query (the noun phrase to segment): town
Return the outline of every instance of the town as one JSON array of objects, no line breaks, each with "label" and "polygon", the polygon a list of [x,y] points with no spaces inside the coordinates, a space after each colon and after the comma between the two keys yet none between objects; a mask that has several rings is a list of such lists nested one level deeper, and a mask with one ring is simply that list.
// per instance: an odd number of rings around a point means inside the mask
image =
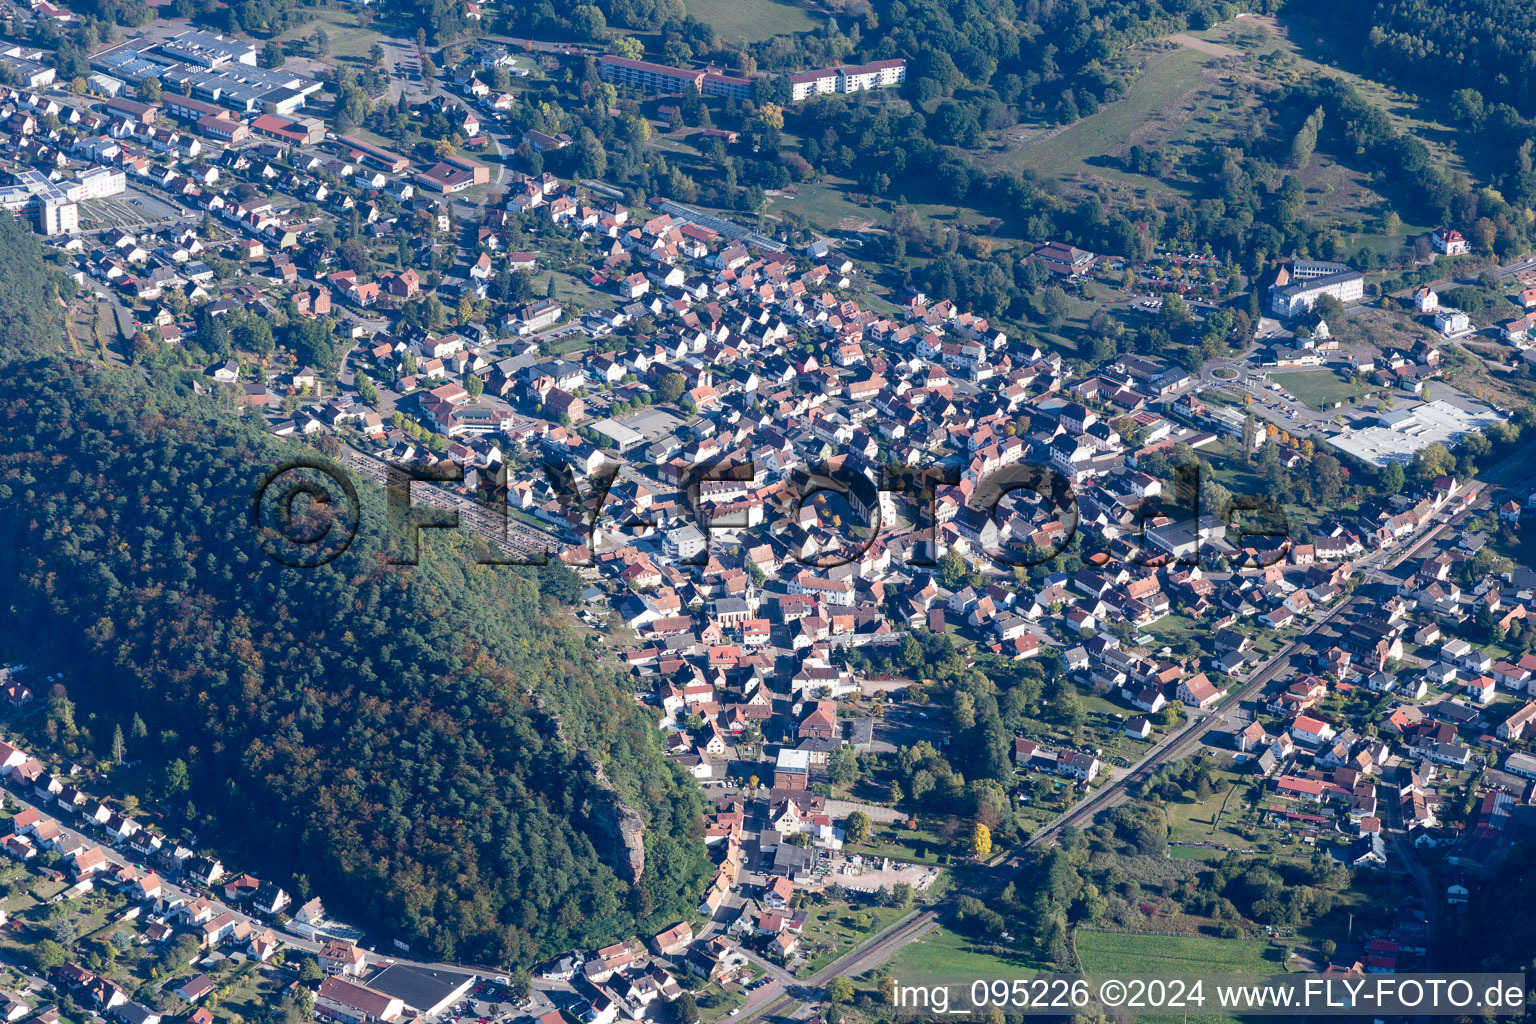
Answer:
[{"label": "town", "polygon": [[[1074,877],[1074,943],[1044,935],[1053,962],[1089,971],[1165,942],[1217,942],[1248,966],[1344,973],[1426,970],[1452,961],[1438,938],[1528,829],[1536,785],[1536,573],[1524,566],[1536,504],[1527,458],[1536,410],[1517,390],[1536,366],[1536,260],[1500,252],[1460,219],[1426,229],[1401,264],[1273,253],[1256,268],[1198,247],[1096,253],[1058,237],[1028,238],[1011,271],[1052,327],[1080,319],[1085,337],[1068,352],[1016,316],[985,315],[891,270],[876,234],[764,215],[766,192],[731,210],[687,187],[641,192],[608,179],[602,145],[548,117],[519,131],[530,88],[593,97],[663,158],[748,151],[807,103],[885,104],[910,85],[906,58],[837,61],[780,74],[645,56],[633,37],[600,47],[485,38],[440,47],[372,31],[345,61],[316,37],[270,45],[174,18],[104,40],[69,81],[40,44],[0,49],[0,205],[27,223],[71,282],[64,354],[142,372],[181,372],[187,390],[360,482],[402,479],[409,506],[457,513],[390,535],[399,551],[435,546],[451,528],[487,563],[542,565],[579,581],[564,618],[654,725],[667,764],[702,792],[709,873],[691,917],[538,963],[441,963],[396,936],[327,914],[353,895],[310,890],[304,864],[248,864],[199,841],[185,779],[133,760],[144,736],[116,734],[111,758],[67,752],[59,739],[76,681],[17,662],[4,671],[0,991],[7,1021],[241,1021],[278,1006],[336,1021],[676,1022],[826,1019],[879,1004],[892,970],[939,948],[1000,971],[1025,901],[1019,868],[1092,849],[1161,864],[1139,879]],[[1264,871],[1275,883],[1245,903],[1201,888]],[[1282,906],[1282,870],[1334,901]],[[78,15],[39,0],[24,18],[55,33]]]}]

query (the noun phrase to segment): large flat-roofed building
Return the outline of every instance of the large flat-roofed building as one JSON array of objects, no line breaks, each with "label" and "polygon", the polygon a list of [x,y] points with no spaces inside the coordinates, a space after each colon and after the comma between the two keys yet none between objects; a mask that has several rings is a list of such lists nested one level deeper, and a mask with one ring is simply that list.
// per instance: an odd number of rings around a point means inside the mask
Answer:
[{"label": "large flat-roofed building", "polygon": [[73,197],[78,201],[105,198],[121,194],[126,190],[126,173],[120,168],[103,166],[90,168],[80,172],[76,186],[72,189]]},{"label": "large flat-roofed building", "polygon": [[610,54],[602,57],[599,63],[603,78],[618,84],[655,92],[682,92],[686,86],[691,85],[702,93],[706,72],[701,69],[684,69],[621,57]]},{"label": "large flat-roofed building", "polygon": [[52,65],[43,63],[41,51],[24,51],[21,47],[9,46],[0,51],[0,65],[10,69],[16,76],[18,85],[30,89],[37,89],[53,83],[57,74],[56,70]]},{"label": "large flat-roofed building", "polygon": [[395,963],[386,967],[368,980],[367,987],[399,1000],[409,1012],[425,1018],[435,1018],[468,994],[477,979],[477,975],[433,968]]},{"label": "large flat-roofed building", "polygon": [[[139,83],[149,78],[160,79],[165,97],[174,93],[221,105],[243,113],[263,112],[288,115],[303,105],[307,97],[319,91],[322,83],[279,68],[261,68],[243,58],[243,47],[251,44],[226,39],[230,59],[216,60],[220,37],[207,33],[195,33],[202,44],[181,46],[173,41],[154,47],[142,41],[131,42],[97,54],[91,60],[92,68],[127,82]],[[206,59],[191,59],[199,53]]]},{"label": "large flat-roofed building", "polygon": [[79,233],[78,207],[73,201],[50,199],[39,199],[36,204],[37,228],[40,233],[48,236]]},{"label": "large flat-roofed building", "polygon": [[325,132],[324,123],[318,119],[309,117],[290,119],[272,114],[262,114],[251,121],[250,128],[253,133],[293,145],[309,145],[316,144],[323,140]]},{"label": "large flat-roofed building", "polygon": [[337,146],[352,159],[357,159],[391,173],[398,174],[410,166],[409,160],[404,156],[352,137],[344,136],[337,141]]},{"label": "large flat-roofed building", "polygon": [[810,760],[809,750],[792,749],[785,747],[778,752],[773,777],[773,789],[803,790],[808,789]]},{"label": "large flat-roofed building", "polygon": [[1322,296],[1329,295],[1345,303],[1359,301],[1363,296],[1363,275],[1344,264],[1305,260],[1293,260],[1288,268],[1282,268],[1270,290],[1270,309],[1276,316],[1291,317],[1309,311]]},{"label": "large flat-roofed building", "polygon": [[1361,429],[1347,429],[1328,438],[1330,444],[1362,460],[1377,466],[1384,466],[1393,461],[1406,462],[1419,450],[1437,441],[1451,448],[1471,433],[1507,418],[1496,409],[1461,394],[1452,393],[1427,403],[1387,411],[1378,416],[1377,424]]},{"label": "large flat-roofed building", "polygon": [[820,69],[790,75],[791,99],[798,102],[815,95],[835,93],[849,94],[874,89],[880,89],[904,83],[906,79],[905,59],[895,58],[859,65],[850,65]]},{"label": "large flat-roofed building", "polygon": [[167,97],[171,91],[179,92],[189,87],[193,96],[242,112],[265,112],[277,114],[288,114],[302,106],[307,97],[320,90],[321,83],[277,69],[270,69],[228,64],[212,69],[182,65],[168,68],[160,75]]},{"label": "large flat-roofed building", "polygon": [[189,30],[167,40],[159,45],[158,52],[178,62],[210,68],[230,63],[237,63],[255,67],[257,63],[257,49],[254,43],[200,30]]},{"label": "large flat-roofed building", "polygon": [[742,100],[750,98],[754,81],[750,78],[728,75],[716,70],[706,70],[700,91],[705,95],[713,95]]}]

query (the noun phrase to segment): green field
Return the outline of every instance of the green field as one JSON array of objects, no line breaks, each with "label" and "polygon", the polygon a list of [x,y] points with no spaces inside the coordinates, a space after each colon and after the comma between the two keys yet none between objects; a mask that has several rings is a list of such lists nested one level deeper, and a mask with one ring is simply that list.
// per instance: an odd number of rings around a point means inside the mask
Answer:
[{"label": "green field", "polygon": [[1312,409],[1320,411],[1337,402],[1346,402],[1351,398],[1366,394],[1370,389],[1353,383],[1329,369],[1270,372],[1269,378]]},{"label": "green field", "polygon": [[[1089,975],[1193,980],[1198,977],[1237,973],[1254,974],[1286,973],[1277,947],[1274,960],[1268,958],[1269,947],[1263,943],[1249,940],[1149,934],[1078,931],[1075,936],[1075,944],[1083,971]],[[1219,1009],[1212,1013],[1161,1016],[1139,1015],[1134,1018],[1146,1024],[1235,1024],[1236,1018],[1222,1014]],[[1206,1008],[1210,1008],[1211,992],[1205,990]]]},{"label": "green field", "polygon": [[948,929],[940,927],[907,944],[882,972],[896,979],[898,984],[927,985],[959,982],[974,979],[1009,979],[1049,968],[1025,957],[1002,955],[994,951],[998,947],[988,944],[985,951],[976,947],[972,940]]},{"label": "green field", "polygon": [[685,7],[688,14],[712,25],[720,36],[728,42],[746,41],[755,42],[767,39],[775,35],[784,35],[812,31],[817,25],[803,8],[776,0],[685,0]]},{"label": "green field", "polygon": [[1279,961],[1268,959],[1266,944],[1252,940],[1117,932],[1078,931],[1074,940],[1084,972],[1127,977],[1133,975],[1193,978],[1197,976],[1230,973],[1284,973],[1284,967]]},{"label": "green field", "polygon": [[853,906],[841,901],[806,907],[807,918],[801,932],[801,939],[798,952],[807,958],[794,970],[797,976],[808,977],[882,930],[916,911],[894,907]]},{"label": "green field", "polygon": [[[1247,779],[1232,772],[1216,771],[1213,776],[1229,781],[1229,786],[1225,792],[1211,794],[1203,801],[1169,803],[1165,806],[1170,828],[1170,839],[1177,842],[1210,842],[1240,850],[1256,848],[1258,840],[1243,835],[1240,831],[1246,812]],[[1197,858],[1197,853],[1190,848],[1174,848],[1169,854],[1174,857]],[[1218,851],[1213,856],[1222,856]]]},{"label": "green field", "polygon": [[[1116,171],[1106,176],[1104,168],[1089,166],[1088,160],[1110,153],[1163,108],[1199,82],[1206,64],[1213,59],[1211,55],[1190,48],[1180,48],[1152,56],[1146,68],[1130,84],[1124,96],[1043,141],[1014,150],[1005,159],[1011,166],[1035,170],[1043,179],[1059,179],[1076,175],[1123,177]],[[1124,176],[1140,184],[1150,183],[1154,179]]]},{"label": "green field", "polygon": [[377,30],[360,28],[354,13],[337,9],[320,9],[314,20],[286,31],[277,38],[286,45],[299,39],[304,44],[298,49],[287,45],[283,48],[291,53],[302,52],[308,56],[309,39],[318,28],[324,28],[328,41],[328,51],[325,57],[333,61],[348,58],[363,61],[378,38]]}]

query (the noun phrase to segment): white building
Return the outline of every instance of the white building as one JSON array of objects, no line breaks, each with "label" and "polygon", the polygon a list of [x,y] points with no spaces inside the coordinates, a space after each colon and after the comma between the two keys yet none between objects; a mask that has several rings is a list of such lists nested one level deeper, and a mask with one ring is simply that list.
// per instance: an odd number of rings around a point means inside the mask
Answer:
[{"label": "white building", "polygon": [[45,235],[76,234],[79,230],[79,220],[78,207],[75,203],[60,199],[39,197],[36,206],[39,232]]},{"label": "white building", "polygon": [[906,68],[904,59],[889,59],[862,65],[854,65],[820,69],[800,73],[790,77],[792,100],[798,102],[815,95],[834,93],[850,94],[873,89],[880,89],[904,83],[906,78]]},{"label": "white building", "polygon": [[77,201],[105,198],[121,194],[126,190],[126,174],[120,167],[92,167],[80,173],[76,183],[70,188],[71,198]]},{"label": "white building", "polygon": [[1431,246],[1435,252],[1448,255],[1457,255],[1469,252],[1470,245],[1461,233],[1454,229],[1441,227],[1431,235]]},{"label": "white building", "polygon": [[1466,331],[1470,328],[1470,320],[1466,313],[1457,309],[1447,307],[1436,310],[1432,315],[1436,329],[1443,335],[1449,336]]},{"label": "white building", "polygon": [[1359,301],[1363,296],[1363,275],[1343,264],[1295,260],[1289,269],[1283,268],[1270,289],[1270,309],[1276,316],[1291,317],[1310,310],[1322,295],[1329,295],[1344,303]]}]

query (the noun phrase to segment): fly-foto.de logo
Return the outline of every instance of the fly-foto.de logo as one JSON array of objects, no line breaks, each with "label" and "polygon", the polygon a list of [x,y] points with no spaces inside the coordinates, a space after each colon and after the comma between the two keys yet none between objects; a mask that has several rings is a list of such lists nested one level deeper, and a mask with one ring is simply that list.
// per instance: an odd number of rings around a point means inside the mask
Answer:
[{"label": "fly-foto.de logo", "polygon": [[[940,547],[940,489],[959,487],[961,477],[949,467],[881,468],[873,475],[834,461],[795,470],[776,478],[756,516],[742,516],[741,501],[720,502],[711,497],[761,480],[752,462],[685,467],[675,487],[677,498],[654,516],[616,520],[606,514],[621,470],[606,463],[582,481],[567,463],[546,462],[538,468],[560,515],[549,518],[566,539],[511,515],[508,495],[525,491],[503,465],[495,474],[480,474],[474,490],[465,489],[465,468],[448,460],[433,466],[387,464],[359,456],[358,465],[385,490],[391,563],[411,566],[418,561],[423,531],[469,529],[488,544],[489,553],[477,561],[491,565],[546,565],[552,559],[589,566],[600,533],[656,537],[677,565],[705,565],[717,537],[748,547],[773,535],[778,518],[800,523],[803,510],[832,496],[849,517],[832,516],[841,532],[840,543],[813,548],[786,546],[786,560],[821,571],[859,561],[885,532],[898,528],[909,538],[907,566],[934,567]],[[1271,498],[1236,495],[1207,481],[1202,462],[1176,468],[1172,488],[1144,498],[1113,530],[1099,529],[1099,538],[1119,541],[1124,560],[1141,565],[1198,565],[1217,558],[1231,565],[1265,566],[1284,557],[1290,526],[1283,507]],[[1072,546],[1082,523],[1073,482],[1051,465],[1020,462],[996,468],[969,487],[962,535],[973,551],[1002,569],[1046,564]],[[350,470],[321,457],[301,456],[263,474],[254,487],[248,518],[262,549],[276,562],[294,568],[318,568],[347,551],[361,527],[361,503]],[[1050,526],[1025,536],[1004,523],[1023,513]]]}]

